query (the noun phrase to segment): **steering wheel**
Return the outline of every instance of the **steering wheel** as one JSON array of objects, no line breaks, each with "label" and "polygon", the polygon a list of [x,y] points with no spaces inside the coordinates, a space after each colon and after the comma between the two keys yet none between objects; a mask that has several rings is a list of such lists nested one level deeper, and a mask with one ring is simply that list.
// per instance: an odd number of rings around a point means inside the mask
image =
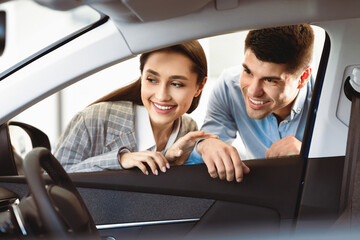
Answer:
[{"label": "steering wheel", "polygon": [[[94,222],[83,200],[68,175],[57,160],[48,149],[42,147],[38,147],[29,152],[23,161],[23,167],[27,182],[33,199],[37,208],[41,222],[47,232],[51,236],[55,236],[60,239],[67,238],[72,234],[91,235],[92,238],[100,238]],[[47,172],[54,184],[46,185],[42,176],[41,167]]]}]

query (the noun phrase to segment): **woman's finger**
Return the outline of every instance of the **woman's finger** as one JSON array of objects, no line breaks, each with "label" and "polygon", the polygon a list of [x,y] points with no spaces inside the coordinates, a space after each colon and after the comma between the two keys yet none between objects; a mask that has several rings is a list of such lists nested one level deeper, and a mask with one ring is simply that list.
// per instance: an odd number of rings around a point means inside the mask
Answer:
[{"label": "woman's finger", "polygon": [[150,168],[152,172],[154,175],[158,175],[158,172],[157,165],[152,157],[153,156],[148,155],[144,160]]},{"label": "woman's finger", "polygon": [[149,173],[146,167],[142,162],[138,161],[134,161],[134,165],[140,169],[145,175],[149,175]]},{"label": "woman's finger", "polygon": [[208,138],[213,138],[218,139],[219,137],[219,136],[212,134],[206,133],[201,137]]},{"label": "woman's finger", "polygon": [[158,166],[159,168],[162,172],[166,172],[166,170],[169,166],[169,164],[167,160],[163,154],[159,152],[154,152],[156,153],[153,153],[152,157]]}]

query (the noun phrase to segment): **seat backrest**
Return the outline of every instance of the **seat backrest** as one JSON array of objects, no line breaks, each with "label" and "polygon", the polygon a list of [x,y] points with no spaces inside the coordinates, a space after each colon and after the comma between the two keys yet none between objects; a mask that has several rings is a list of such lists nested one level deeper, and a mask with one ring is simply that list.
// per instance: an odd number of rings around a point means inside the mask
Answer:
[{"label": "seat backrest", "polygon": [[17,126],[21,128],[27,133],[31,140],[33,149],[34,148],[39,147],[44,147],[48,149],[49,150],[51,150],[51,147],[49,139],[47,135],[39,129],[35,127],[28,124],[23,123],[21,122],[11,121],[7,124],[10,126]]},{"label": "seat backrest", "polygon": [[17,175],[17,171],[16,164],[13,151],[13,147],[12,147],[10,139],[9,128],[7,123],[5,123],[0,126],[0,176]]}]

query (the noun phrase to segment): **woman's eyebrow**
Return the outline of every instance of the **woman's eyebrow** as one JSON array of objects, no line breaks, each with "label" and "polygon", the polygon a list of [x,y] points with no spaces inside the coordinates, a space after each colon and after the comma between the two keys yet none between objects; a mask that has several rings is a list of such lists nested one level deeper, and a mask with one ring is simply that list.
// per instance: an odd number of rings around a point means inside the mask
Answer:
[{"label": "woman's eyebrow", "polygon": [[[189,79],[185,76],[181,75],[172,75],[168,78],[174,80],[187,80]],[[158,77],[160,77],[160,74],[157,72],[151,69],[147,69],[146,72],[147,72],[154,75]]]},{"label": "woman's eyebrow", "polygon": [[182,75],[173,75],[168,78],[170,79],[177,80],[175,79],[184,80],[188,80],[188,78]]},{"label": "woman's eyebrow", "polygon": [[146,72],[150,73],[157,76],[159,76],[161,75],[157,72],[151,69],[147,69]]}]

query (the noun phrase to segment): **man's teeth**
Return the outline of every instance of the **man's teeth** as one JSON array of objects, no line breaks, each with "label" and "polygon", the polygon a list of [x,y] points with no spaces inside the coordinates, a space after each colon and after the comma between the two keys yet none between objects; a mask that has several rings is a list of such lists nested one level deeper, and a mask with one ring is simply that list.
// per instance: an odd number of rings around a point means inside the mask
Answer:
[{"label": "man's teeth", "polygon": [[258,105],[263,104],[266,102],[262,101],[257,101],[250,98],[249,99],[250,101],[255,104],[260,104]]},{"label": "man's teeth", "polygon": [[169,110],[170,109],[174,107],[172,106],[162,106],[155,103],[154,104],[158,109],[163,110]]}]

